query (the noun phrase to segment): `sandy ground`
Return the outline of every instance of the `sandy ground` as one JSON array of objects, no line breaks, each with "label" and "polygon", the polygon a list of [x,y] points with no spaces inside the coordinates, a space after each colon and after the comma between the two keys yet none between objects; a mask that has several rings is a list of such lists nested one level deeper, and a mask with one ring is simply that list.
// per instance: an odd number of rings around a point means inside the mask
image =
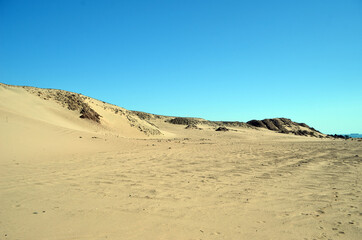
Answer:
[{"label": "sandy ground", "polygon": [[241,128],[231,132],[216,132],[212,129],[196,130],[185,130],[183,126],[172,125],[159,121],[153,122],[167,134],[157,137],[122,137],[90,130],[89,126],[69,120],[72,114],[54,105],[41,106],[44,102],[35,103],[37,109],[25,110],[37,100],[19,90],[27,101],[20,104],[12,98],[10,93],[0,92],[0,239],[204,239],[362,239],[361,221],[362,217],[361,185],[362,155],[362,142],[324,139],[286,135],[272,132]]}]

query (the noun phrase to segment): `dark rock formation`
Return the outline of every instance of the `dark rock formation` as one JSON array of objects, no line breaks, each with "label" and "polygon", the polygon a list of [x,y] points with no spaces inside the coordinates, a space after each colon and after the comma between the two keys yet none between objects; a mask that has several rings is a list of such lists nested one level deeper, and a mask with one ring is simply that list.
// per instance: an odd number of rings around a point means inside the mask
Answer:
[{"label": "dark rock formation", "polygon": [[229,129],[225,127],[221,126],[222,127],[218,127],[215,131],[229,131]]},{"label": "dark rock formation", "polygon": [[310,136],[317,137],[321,136],[321,133],[313,128],[309,127],[307,124],[303,123],[298,123],[294,122],[289,119],[285,118],[272,118],[274,119],[254,120],[249,121],[246,123],[252,126],[260,128],[264,128],[281,133],[285,133],[286,134],[291,133],[296,135],[305,136]]},{"label": "dark rock formation", "polygon": [[257,127],[267,128],[265,124],[264,125],[263,121],[259,120],[251,120],[246,123],[252,126]]},{"label": "dark rock formation", "polygon": [[100,118],[101,116],[95,111],[86,104],[84,102],[82,105],[82,108],[80,112],[81,115],[80,118],[88,119],[94,121],[98,123],[100,123]]},{"label": "dark rock formation", "polygon": [[174,118],[168,121],[171,122],[169,123],[180,125],[195,125],[199,122],[198,121],[192,118],[185,118],[181,117],[178,117]]},{"label": "dark rock formation", "polygon": [[68,109],[74,111],[79,111],[80,115],[80,118],[87,119],[100,123],[100,115],[86,103],[84,101],[78,94],[66,93],[57,92],[55,100],[62,102],[63,105],[67,106]]}]

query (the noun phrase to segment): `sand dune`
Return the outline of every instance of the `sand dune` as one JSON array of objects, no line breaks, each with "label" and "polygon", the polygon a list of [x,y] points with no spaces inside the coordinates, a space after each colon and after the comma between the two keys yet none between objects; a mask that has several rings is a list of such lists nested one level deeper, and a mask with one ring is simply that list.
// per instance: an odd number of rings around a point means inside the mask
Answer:
[{"label": "sand dune", "polygon": [[[340,140],[283,134],[242,124],[225,123],[229,131],[223,132],[214,131],[219,124],[198,119],[194,124],[198,127],[186,129],[187,125],[171,124],[168,117],[134,112],[78,94],[58,90],[18,87],[0,84],[0,239],[332,239],[361,239],[362,202],[361,198],[362,142],[355,140]],[[100,115],[99,122],[79,116],[90,109]]]}]

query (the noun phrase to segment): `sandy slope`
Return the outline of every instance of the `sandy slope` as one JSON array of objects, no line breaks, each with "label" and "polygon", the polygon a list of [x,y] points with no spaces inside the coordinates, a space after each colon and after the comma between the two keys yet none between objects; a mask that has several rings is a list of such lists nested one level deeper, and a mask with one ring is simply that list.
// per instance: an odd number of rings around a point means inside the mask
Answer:
[{"label": "sandy slope", "polygon": [[[102,126],[80,118],[78,112],[70,111],[51,99],[45,100],[23,88],[0,86],[0,239],[321,239],[362,239],[361,168],[362,142],[322,139],[279,134],[265,130],[237,128],[229,132],[215,132],[211,126],[199,126],[204,130],[185,130],[185,126],[166,123],[161,119],[154,119],[149,123],[131,116],[137,126],[131,126],[126,114],[115,117],[111,106],[95,100],[87,99],[102,116]],[[155,125],[164,135],[148,136],[138,130],[137,124],[148,127]]]}]

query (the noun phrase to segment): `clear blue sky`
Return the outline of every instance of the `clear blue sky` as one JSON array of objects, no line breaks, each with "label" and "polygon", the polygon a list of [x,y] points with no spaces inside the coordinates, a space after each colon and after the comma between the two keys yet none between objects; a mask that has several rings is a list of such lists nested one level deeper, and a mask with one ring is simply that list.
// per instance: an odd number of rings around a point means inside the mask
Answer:
[{"label": "clear blue sky", "polygon": [[253,1],[203,0],[95,1],[58,0],[32,0],[24,1],[0,0],[0,83],[62,89],[80,93],[130,109],[166,115],[202,117],[211,120],[235,120],[242,121],[278,117],[286,117],[299,122],[304,122],[325,133],[362,133],[362,0],[275,0]]}]

